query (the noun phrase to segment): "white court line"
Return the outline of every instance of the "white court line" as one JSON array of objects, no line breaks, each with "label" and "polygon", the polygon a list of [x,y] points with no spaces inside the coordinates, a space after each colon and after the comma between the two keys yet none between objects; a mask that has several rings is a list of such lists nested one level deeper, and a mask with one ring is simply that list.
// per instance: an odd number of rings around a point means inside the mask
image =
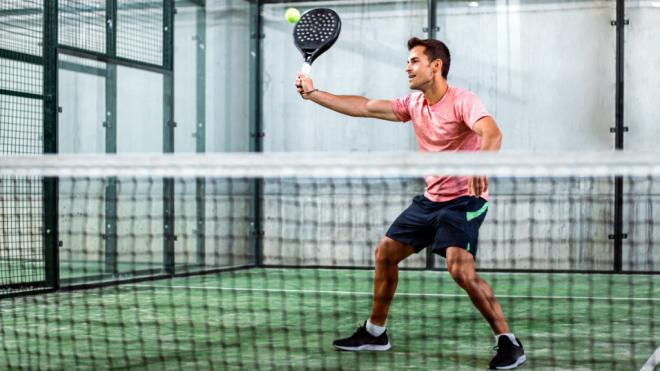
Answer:
[{"label": "white court line", "polygon": [[640,370],[641,371],[653,371],[658,364],[660,364],[660,347],[658,347],[655,351]]},{"label": "white court line", "polygon": [[[203,286],[180,286],[158,285],[144,285],[140,284],[131,286],[135,287],[156,288],[187,289],[227,291],[269,292],[282,293],[293,293],[314,294],[319,293],[326,294],[349,295],[361,296],[372,295],[372,292],[359,292],[341,291],[319,290],[287,289],[244,288]],[[622,297],[600,297],[578,296],[537,296],[515,295],[504,295],[496,294],[497,298],[529,299],[550,300],[588,300],[611,301],[660,301],[660,298]],[[466,294],[449,294],[427,293],[396,293],[395,296],[422,297],[466,297]]]}]

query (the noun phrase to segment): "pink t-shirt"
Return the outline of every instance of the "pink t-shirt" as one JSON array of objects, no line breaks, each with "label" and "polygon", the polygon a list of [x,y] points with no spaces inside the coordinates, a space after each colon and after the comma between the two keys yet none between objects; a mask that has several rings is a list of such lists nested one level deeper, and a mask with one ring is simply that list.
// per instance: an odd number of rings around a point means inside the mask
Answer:
[{"label": "pink t-shirt", "polygon": [[[430,106],[422,92],[413,93],[405,97],[393,101],[392,108],[396,116],[403,122],[412,120],[420,151],[432,152],[445,151],[480,151],[480,137],[472,129],[477,121],[482,118],[490,115],[475,94],[466,90],[450,86],[440,101]],[[426,176],[426,184],[425,197],[436,202],[445,202],[468,194],[467,177],[447,176]],[[487,199],[489,194],[485,192],[481,197]]]}]

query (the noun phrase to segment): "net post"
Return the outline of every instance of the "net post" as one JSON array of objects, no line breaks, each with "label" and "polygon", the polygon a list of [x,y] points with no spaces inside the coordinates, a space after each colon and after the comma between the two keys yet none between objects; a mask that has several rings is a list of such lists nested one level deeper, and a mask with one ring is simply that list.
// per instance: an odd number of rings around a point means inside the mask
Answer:
[{"label": "net post", "polygon": [[[58,150],[57,128],[58,124],[58,56],[57,52],[58,34],[58,5],[56,0],[45,0],[44,5],[43,32],[43,150],[44,154],[56,154]],[[46,284],[54,289],[58,289],[60,285],[59,268],[58,190],[58,179],[54,177],[43,177],[43,202],[43,243],[45,275]]]},{"label": "net post", "polygon": [[[174,153],[174,130],[175,126],[174,117],[174,85],[173,70],[174,60],[173,56],[174,46],[174,24],[173,20],[174,14],[174,0],[163,0],[163,66],[169,73],[163,73],[163,153]],[[175,274],[174,247],[176,239],[174,225],[175,217],[174,182],[174,178],[163,178],[163,265],[164,271],[168,274]]]},{"label": "net post", "polygon": [[[263,36],[261,11],[262,9],[262,0],[250,0],[250,87],[250,152],[263,152],[263,141],[262,100],[262,69],[261,65],[262,59],[262,40]],[[250,181],[250,224],[249,247],[256,266],[262,265],[263,236],[262,215],[263,189],[263,179],[254,179]]]},{"label": "net post", "polygon": [[[105,231],[104,235],[105,245],[105,273],[118,274],[118,269],[117,262],[118,258],[117,245],[117,181],[116,177],[109,177],[105,185],[105,220],[104,227]],[[105,79],[105,108],[106,112],[104,125],[105,133],[105,152],[109,154],[116,154],[117,150],[117,127],[116,129],[117,121],[116,115],[117,109],[117,67],[113,64],[106,64]],[[117,11],[116,0],[106,0],[106,54],[112,57],[116,57],[116,35]]]}]

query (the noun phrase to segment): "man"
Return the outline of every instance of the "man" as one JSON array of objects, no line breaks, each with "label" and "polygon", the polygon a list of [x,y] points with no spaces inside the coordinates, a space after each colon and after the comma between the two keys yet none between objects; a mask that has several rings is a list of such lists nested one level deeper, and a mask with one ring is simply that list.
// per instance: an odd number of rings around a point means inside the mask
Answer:
[{"label": "man", "polygon": [[[374,294],[370,318],[350,337],[333,342],[335,349],[350,351],[385,351],[391,348],[384,325],[398,282],[398,262],[430,245],[434,252],[446,258],[448,271],[457,284],[466,291],[472,302],[490,325],[496,337],[497,353],[490,363],[490,367],[496,369],[512,369],[526,361],[522,345],[510,331],[501,309],[489,285],[476,274],[475,267],[479,227],[484,219],[488,206],[487,178],[481,176],[465,177],[427,176],[425,194],[415,197],[412,204],[396,219],[375,251]],[[421,91],[396,100],[373,100],[358,96],[337,96],[314,88],[312,79],[300,73],[295,82],[296,88],[303,98],[338,112],[352,116],[376,118],[393,121],[412,121],[420,151],[496,151],[500,149],[501,133],[496,123],[473,93],[447,84],[447,77],[450,65],[450,53],[445,44],[439,40],[411,38],[408,42],[409,53],[406,70],[410,89]]]}]

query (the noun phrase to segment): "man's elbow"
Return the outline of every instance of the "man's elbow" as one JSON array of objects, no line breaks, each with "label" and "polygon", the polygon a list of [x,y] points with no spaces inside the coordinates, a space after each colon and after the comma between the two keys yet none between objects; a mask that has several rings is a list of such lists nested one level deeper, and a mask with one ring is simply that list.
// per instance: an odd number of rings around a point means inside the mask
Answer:
[{"label": "man's elbow", "polygon": [[501,145],[502,139],[502,134],[500,130],[496,127],[493,130],[486,133],[487,139],[488,142],[492,144],[492,148],[497,149],[499,149]]},{"label": "man's elbow", "polygon": [[354,112],[352,116],[354,117],[369,118],[374,116],[374,115],[368,103],[365,103],[364,105],[360,107]]},{"label": "man's elbow", "polygon": [[493,150],[497,150],[500,148],[502,139],[502,134],[497,125],[493,124],[494,125],[488,125],[484,127],[482,125],[480,132],[477,133],[481,136],[481,140],[486,147],[483,149]]},{"label": "man's elbow", "polygon": [[498,127],[496,126],[495,126],[492,131],[491,135],[494,141],[498,142],[496,143],[501,143],[502,139],[502,134]]}]

